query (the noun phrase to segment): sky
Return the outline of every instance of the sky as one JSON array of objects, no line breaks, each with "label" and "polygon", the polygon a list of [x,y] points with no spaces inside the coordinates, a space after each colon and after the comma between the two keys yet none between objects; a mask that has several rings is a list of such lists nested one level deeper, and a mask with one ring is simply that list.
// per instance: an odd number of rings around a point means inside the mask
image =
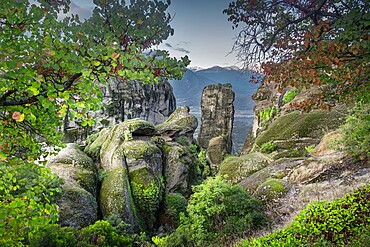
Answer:
[{"label": "sky", "polygon": [[[168,11],[173,18],[171,25],[175,30],[174,35],[165,40],[158,48],[170,51],[171,56],[179,58],[187,54],[191,61],[190,67],[196,67],[207,68],[218,65],[223,67],[238,65],[235,54],[230,54],[238,30],[232,30],[232,23],[227,21],[227,16],[222,12],[232,0],[172,0]],[[82,20],[90,16],[94,6],[91,0],[72,0],[71,8],[71,12],[78,13]]]}]

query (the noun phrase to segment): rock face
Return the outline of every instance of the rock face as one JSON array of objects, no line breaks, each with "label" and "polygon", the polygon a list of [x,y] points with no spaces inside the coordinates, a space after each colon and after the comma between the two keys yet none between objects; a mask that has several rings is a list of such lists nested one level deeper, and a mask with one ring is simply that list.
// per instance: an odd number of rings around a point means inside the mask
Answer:
[{"label": "rock face", "polygon": [[58,155],[49,159],[47,165],[52,171],[65,181],[63,188],[64,192],[62,198],[57,203],[60,208],[59,212],[59,223],[63,226],[71,226],[81,228],[94,223],[97,219],[98,213],[98,209],[96,197],[97,191],[97,169],[92,160],[79,149],[78,145],[74,144],[67,144],[67,147],[61,150]]},{"label": "rock face", "polygon": [[190,191],[190,178],[194,171],[194,155],[190,154],[188,147],[192,141],[194,132],[197,127],[197,118],[189,114],[189,107],[180,107],[163,123],[156,126],[147,121],[136,119],[127,120],[110,128],[105,128],[88,138],[85,152],[91,156],[99,167],[101,172],[105,174],[99,194],[101,213],[104,218],[113,215],[117,216],[130,226],[131,232],[139,232],[146,229],[152,229],[157,220],[160,207],[163,203],[164,195],[168,193],[179,193],[183,196]]},{"label": "rock face", "polygon": [[202,94],[201,109],[201,122],[200,131],[198,139],[198,143],[202,148],[207,149],[209,144],[209,142],[212,138],[220,136],[225,136],[227,140],[227,147],[226,149],[230,154],[232,145],[231,135],[233,127],[234,112],[234,108],[233,104],[235,95],[232,89],[231,84],[213,84],[205,87]]},{"label": "rock face", "polygon": [[[168,81],[161,81],[155,84],[145,84],[145,85],[138,81],[122,81],[115,79],[111,79],[111,81],[105,85],[100,86],[103,96],[103,101],[104,109],[94,113],[93,117],[96,121],[92,131],[97,131],[109,126],[113,126],[126,120],[138,118],[156,124],[164,122],[176,109],[176,101],[172,87]],[[86,138],[89,132],[86,128],[82,128],[78,123],[66,120],[64,124],[65,134],[65,141],[68,142],[82,143]]]}]

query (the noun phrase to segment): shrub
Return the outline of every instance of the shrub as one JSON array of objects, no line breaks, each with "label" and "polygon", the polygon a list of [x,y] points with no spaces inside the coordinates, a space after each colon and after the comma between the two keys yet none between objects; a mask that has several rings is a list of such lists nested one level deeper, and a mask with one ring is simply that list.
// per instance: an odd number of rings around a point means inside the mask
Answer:
[{"label": "shrub", "polygon": [[179,221],[180,217],[180,213],[184,213],[186,211],[187,205],[187,201],[183,195],[175,193],[177,194],[167,194],[165,198],[165,205],[167,209],[167,214],[173,219],[177,222]]},{"label": "shrub", "polygon": [[295,89],[291,90],[285,93],[285,94],[282,100],[285,104],[289,103],[298,95],[299,91]]},{"label": "shrub", "polygon": [[102,220],[96,222],[92,225],[81,229],[78,237],[79,242],[79,246],[82,247],[94,245],[101,246],[132,246],[132,239],[124,236],[119,236],[116,232],[114,227],[110,225],[107,221]]},{"label": "shrub", "polygon": [[345,147],[345,150],[352,156],[359,156],[363,155],[370,156],[370,104],[358,103],[352,110],[349,117],[347,118],[346,123],[343,127],[343,136],[342,141]]},{"label": "shrub", "polygon": [[359,246],[369,240],[370,234],[369,228],[370,216],[370,185],[357,190],[354,194],[348,194],[342,198],[331,202],[326,201],[317,203],[309,204],[293,221],[290,225],[281,230],[261,238],[243,241],[243,246],[322,246]]},{"label": "shrub", "polygon": [[57,247],[72,247],[77,245],[77,239],[75,235],[78,231],[72,227],[62,227],[56,224],[52,224],[41,228],[33,235],[30,241],[30,247],[46,247],[50,246]]},{"label": "shrub", "polygon": [[271,153],[277,149],[277,148],[276,144],[275,144],[271,142],[267,142],[269,143],[265,143],[261,146],[260,151],[260,152],[268,154]]},{"label": "shrub", "polygon": [[50,172],[50,170],[36,164],[24,162],[15,158],[8,163],[0,162],[0,246],[22,246],[22,243],[27,244],[29,237],[40,228],[51,223],[56,223],[57,219],[57,206],[52,203],[59,198],[61,191],[61,187],[62,180]]},{"label": "shrub", "polygon": [[202,184],[194,187],[194,193],[190,198],[186,213],[181,215],[180,225],[173,234],[162,239],[155,239],[164,246],[196,246],[227,245],[236,239],[248,235],[255,229],[264,224],[265,220],[264,216],[260,212],[260,203],[256,200],[250,197],[240,186],[230,185],[225,182],[218,176],[214,178],[209,178]]}]

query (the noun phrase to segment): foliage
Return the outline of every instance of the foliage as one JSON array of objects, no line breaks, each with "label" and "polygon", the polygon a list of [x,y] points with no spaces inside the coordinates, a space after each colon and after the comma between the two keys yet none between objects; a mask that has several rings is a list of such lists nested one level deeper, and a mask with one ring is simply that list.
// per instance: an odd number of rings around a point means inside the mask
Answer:
[{"label": "foliage", "polygon": [[61,193],[61,180],[49,171],[51,170],[29,163],[24,163],[17,159],[13,159],[8,162],[0,162],[0,246],[6,243],[9,245],[22,246],[22,243],[27,243],[28,239],[32,236],[33,232],[40,227],[57,221],[57,207],[54,203],[59,197]]},{"label": "foliage", "polygon": [[16,1],[2,0],[0,21],[1,25],[0,52],[0,157],[5,160],[13,155],[27,159],[30,154],[41,154],[40,140],[49,144],[60,144],[60,134],[56,129],[62,122],[62,118],[79,119],[83,127],[94,123],[88,112],[98,109],[101,98],[101,93],[97,84],[103,83],[113,75],[124,81],[139,80],[146,84],[156,82],[165,77],[171,79],[181,77],[188,62],[186,57],[179,60],[168,57],[168,51],[149,51],[152,45],[156,45],[174,32],[169,24],[171,18],[166,12],[170,2],[144,0],[132,1],[130,6],[119,0],[93,1],[96,5],[92,17],[82,23],[74,16],[58,20],[58,10],[67,11],[69,0],[49,1],[39,0],[39,5],[26,0]]},{"label": "foliage", "polygon": [[331,202],[326,201],[310,204],[303,210],[299,214],[290,225],[281,230],[261,238],[253,239],[244,241],[243,246],[361,246],[360,244],[369,239],[370,203],[370,186],[365,186],[352,194],[348,194],[342,198]]},{"label": "foliage", "polygon": [[345,146],[345,150],[351,155],[353,156],[370,155],[370,105],[368,104],[358,103],[351,112],[350,115],[342,129],[343,133],[342,141]]},{"label": "foliage", "polygon": [[176,138],[176,142],[177,142],[182,145],[185,146],[189,146],[189,139],[185,136],[178,136],[180,137]]},{"label": "foliage", "polygon": [[276,144],[275,144],[271,142],[266,142],[268,143],[265,143],[261,146],[260,151],[260,152],[268,154],[271,153],[276,150],[277,147]]},{"label": "foliage", "polygon": [[290,90],[286,92],[282,100],[283,102],[287,104],[288,103],[289,103],[298,95],[299,91],[295,89],[291,90]]},{"label": "foliage", "polygon": [[183,195],[179,194],[175,193],[177,194],[166,194],[165,198],[165,202],[166,212],[169,216],[177,222],[180,220],[180,213],[184,213],[186,211],[187,207],[187,201]]},{"label": "foliage", "polygon": [[309,154],[313,153],[315,149],[315,145],[308,145],[310,146],[306,146],[305,149]]},{"label": "foliage", "polygon": [[240,60],[244,62],[247,67],[261,68],[266,76],[265,83],[274,82],[280,90],[292,86],[298,89],[316,86],[319,91],[316,97],[300,102],[297,106],[307,110],[314,108],[328,109],[338,102],[347,103],[369,98],[369,92],[370,42],[369,30],[370,28],[369,1],[355,0],[325,0],[301,1],[285,0],[279,1],[251,0],[244,1],[238,0],[230,3],[228,9],[224,10],[234,27],[243,26],[233,49],[238,53]]},{"label": "foliage", "polygon": [[77,246],[77,239],[75,235],[77,231],[74,227],[62,227],[59,225],[48,225],[39,229],[32,237],[30,241],[30,247],[43,247],[47,246],[60,247],[70,247]]},{"label": "foliage", "polygon": [[279,112],[279,108],[275,107],[276,106],[271,106],[271,107],[264,109],[259,112],[259,116],[262,121],[263,124],[265,124],[274,116]]},{"label": "foliage", "polygon": [[84,228],[80,230],[80,232],[78,236],[79,246],[83,247],[92,246],[132,246],[132,239],[124,236],[119,236],[116,232],[114,227],[109,224],[109,222],[101,220],[94,223],[94,224]]},{"label": "foliage", "polygon": [[190,198],[186,215],[182,215],[180,221],[180,225],[173,234],[162,239],[156,239],[156,241],[164,246],[199,246],[226,245],[243,236],[248,236],[254,230],[264,224],[264,218],[260,211],[259,202],[249,196],[241,187],[234,185],[230,185],[225,182],[218,176],[214,178],[208,178],[203,184],[193,187],[194,193]]}]

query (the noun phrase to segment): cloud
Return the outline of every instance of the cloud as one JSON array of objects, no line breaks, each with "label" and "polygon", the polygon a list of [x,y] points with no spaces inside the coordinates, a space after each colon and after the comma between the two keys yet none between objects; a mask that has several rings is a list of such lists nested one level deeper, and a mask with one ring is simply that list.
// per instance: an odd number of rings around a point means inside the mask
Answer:
[{"label": "cloud", "polygon": [[75,3],[73,2],[71,2],[69,12],[65,14],[63,13],[59,13],[58,18],[61,19],[62,19],[67,16],[71,16],[71,14],[78,14],[79,17],[81,21],[85,21],[83,20],[90,18],[92,14],[92,7],[91,9],[83,7],[81,7]]},{"label": "cloud", "polygon": [[186,46],[190,44],[190,42],[187,42],[183,41],[178,43],[174,45],[173,45],[169,43],[165,43],[164,46],[168,47],[166,48],[172,48],[170,49],[185,53],[186,54],[190,54],[190,50],[187,49],[181,46]]}]

